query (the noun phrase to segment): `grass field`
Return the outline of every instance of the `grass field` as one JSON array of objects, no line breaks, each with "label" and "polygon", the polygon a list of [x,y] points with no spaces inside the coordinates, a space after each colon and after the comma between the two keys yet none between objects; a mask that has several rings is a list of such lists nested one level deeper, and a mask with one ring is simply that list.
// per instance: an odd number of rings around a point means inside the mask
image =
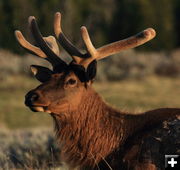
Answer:
[{"label": "grass field", "polygon": [[[94,84],[95,89],[102,95],[107,102],[120,109],[130,111],[143,111],[160,107],[180,107],[180,78],[172,79],[174,78],[147,77],[146,79],[140,80],[126,80],[118,82],[104,82]],[[24,106],[24,97],[27,92],[31,89],[35,87],[39,84],[35,79],[20,76],[8,77],[5,82],[2,81],[0,85],[0,127],[17,128],[23,128],[41,126],[51,126],[52,121],[49,115],[45,113],[35,113],[31,112],[28,108]]]}]

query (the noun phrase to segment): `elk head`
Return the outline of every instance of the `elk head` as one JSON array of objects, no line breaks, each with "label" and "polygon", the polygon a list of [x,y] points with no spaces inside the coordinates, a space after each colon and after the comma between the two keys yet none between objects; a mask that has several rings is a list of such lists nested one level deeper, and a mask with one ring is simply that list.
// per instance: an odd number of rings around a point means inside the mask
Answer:
[{"label": "elk head", "polygon": [[41,111],[58,114],[61,113],[66,112],[69,110],[75,110],[81,103],[83,96],[86,96],[86,94],[91,85],[94,78],[96,74],[96,68],[97,60],[101,59],[129,48],[133,48],[142,44],[152,39],[155,35],[155,31],[151,28],[149,28],[129,38],[112,43],[101,47],[97,49],[94,47],[91,41],[86,27],[81,27],[81,31],[82,37],[86,47],[87,52],[83,53],[74,46],[66,37],[63,33],[61,27],[61,14],[57,12],[54,19],[54,29],[56,37],[62,47],[70,54],[72,58],[72,62],[68,64],[66,62],[59,58],[59,49],[55,37],[51,36],[47,37],[43,37],[40,32],[37,25],[35,17],[29,17],[29,27],[33,37],[37,45],[33,45],[25,39],[20,31],[15,31],[16,37],[22,47],[29,51],[29,52],[47,60],[52,64],[52,70],[41,66],[33,65],[31,66],[31,70],[35,76],[42,84],[36,88],[27,93],[25,97],[25,104],[34,111]]}]

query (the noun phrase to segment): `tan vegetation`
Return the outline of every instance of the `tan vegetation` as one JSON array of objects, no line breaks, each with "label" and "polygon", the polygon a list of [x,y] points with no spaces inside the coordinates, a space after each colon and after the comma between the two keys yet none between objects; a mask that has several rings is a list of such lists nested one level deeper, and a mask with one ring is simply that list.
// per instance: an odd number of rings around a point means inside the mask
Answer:
[{"label": "tan vegetation", "polygon": [[[137,52],[133,50],[129,50],[108,58],[104,61],[100,61],[98,65],[98,69],[97,80],[102,81],[114,81],[126,79],[142,79],[148,76],[152,76],[157,75],[155,76],[176,77],[180,77],[180,50],[178,49],[170,53],[160,52],[159,53],[155,52]],[[30,65],[35,64],[47,66],[51,67],[47,62],[41,59],[34,56],[30,55],[19,56],[12,53],[4,50],[0,50],[0,69],[1,73],[0,76],[0,80],[8,79],[9,76],[20,74],[30,76]],[[70,61],[70,58],[66,54],[62,52],[61,57],[66,60]],[[113,63],[113,67],[109,67],[109,63]]]}]

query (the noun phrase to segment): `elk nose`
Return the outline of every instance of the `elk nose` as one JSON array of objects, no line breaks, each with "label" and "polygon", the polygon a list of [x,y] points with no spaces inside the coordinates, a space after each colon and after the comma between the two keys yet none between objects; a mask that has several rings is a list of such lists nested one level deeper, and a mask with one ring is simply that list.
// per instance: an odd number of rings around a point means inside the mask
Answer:
[{"label": "elk nose", "polygon": [[38,93],[34,92],[30,92],[26,94],[25,99],[25,105],[28,106],[32,106],[34,102],[36,102],[39,98],[39,97]]}]

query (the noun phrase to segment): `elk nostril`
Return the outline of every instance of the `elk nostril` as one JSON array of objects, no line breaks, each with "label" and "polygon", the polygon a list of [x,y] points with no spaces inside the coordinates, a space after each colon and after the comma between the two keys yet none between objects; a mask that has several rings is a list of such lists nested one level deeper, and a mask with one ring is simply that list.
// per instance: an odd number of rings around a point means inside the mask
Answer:
[{"label": "elk nostril", "polygon": [[40,96],[36,93],[32,94],[30,101],[31,100],[33,102],[37,101],[39,97]]},{"label": "elk nostril", "polygon": [[28,93],[25,97],[25,104],[28,106],[34,105],[32,104],[39,99],[39,95],[38,94],[34,92],[32,92]]}]

